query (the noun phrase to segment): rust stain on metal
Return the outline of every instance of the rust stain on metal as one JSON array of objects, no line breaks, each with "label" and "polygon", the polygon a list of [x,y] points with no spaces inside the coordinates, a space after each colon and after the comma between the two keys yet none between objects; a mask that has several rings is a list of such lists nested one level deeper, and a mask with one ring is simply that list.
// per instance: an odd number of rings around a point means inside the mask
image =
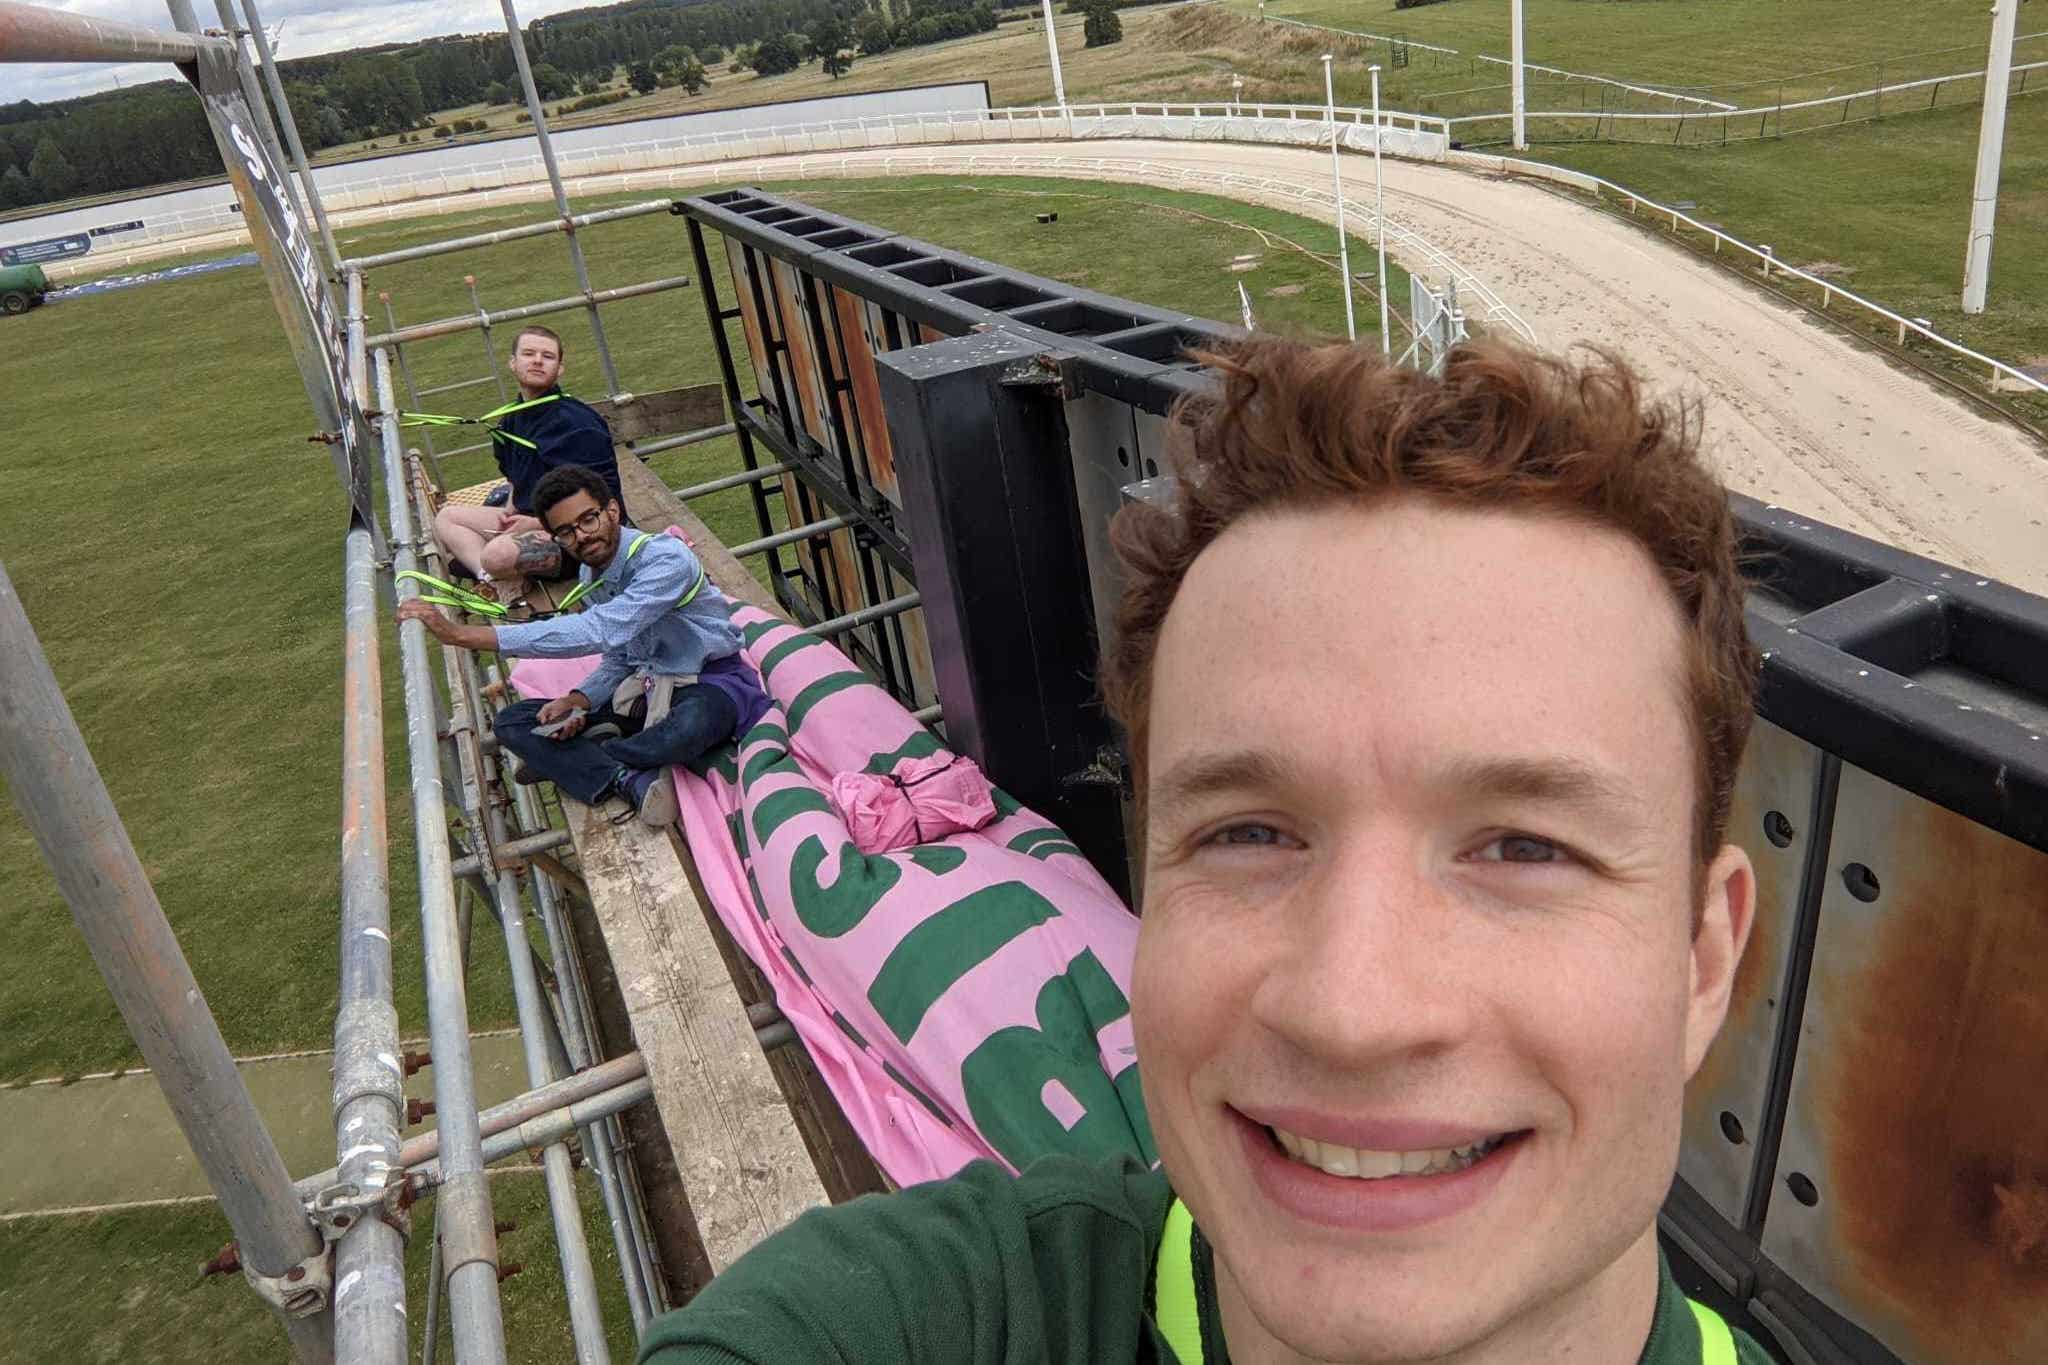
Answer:
[{"label": "rust stain on metal", "polygon": [[1763,760],[1761,746],[1753,746],[1733,795],[1728,838],[1747,851],[1757,872],[1755,909],[1750,937],[1738,966],[1724,1026],[1687,1091],[1687,1132],[1719,1132],[1718,1116],[1707,1096],[1724,1092],[1735,1079],[1730,1074],[1734,1052],[1744,1043],[1773,1037],[1777,1023],[1775,975],[1793,928],[1797,905],[1782,893],[1780,879],[1770,873],[1786,859],[1802,860],[1807,845],[1802,837],[1783,850],[1773,846],[1762,833],[1766,804],[1762,796],[1766,785],[1754,766]]},{"label": "rust stain on metal", "polygon": [[784,350],[799,409],[800,423],[804,430],[825,449],[837,452],[823,409],[824,390],[802,299],[802,279],[796,268],[781,260],[771,260],[769,277],[774,303],[780,318]]},{"label": "rust stain on metal", "polygon": [[828,290],[845,348],[844,362],[850,389],[851,427],[856,429],[873,485],[893,502],[901,503],[894,461],[874,359],[875,341],[868,328],[868,308],[858,296],[837,288]]},{"label": "rust stain on metal", "polygon": [[1913,1359],[2035,1362],[2048,1357],[2048,1086],[2048,857],[1943,810],[1911,801],[1891,828],[1867,845],[1887,850],[1872,949],[1853,972],[1832,970],[1823,944],[1807,1009],[1824,1011],[1824,1034],[1835,1043],[1813,1091],[1827,1142],[1827,1181],[1821,1194],[1834,1252],[1847,1260],[1842,1282],[1854,1286],[1874,1317],[1900,1324],[1913,1340],[1891,1343]]},{"label": "rust stain on metal", "polygon": [[757,394],[772,405],[774,392],[763,325],[750,284],[751,276],[742,246],[736,239],[725,238],[727,261],[747,347],[755,376]]}]

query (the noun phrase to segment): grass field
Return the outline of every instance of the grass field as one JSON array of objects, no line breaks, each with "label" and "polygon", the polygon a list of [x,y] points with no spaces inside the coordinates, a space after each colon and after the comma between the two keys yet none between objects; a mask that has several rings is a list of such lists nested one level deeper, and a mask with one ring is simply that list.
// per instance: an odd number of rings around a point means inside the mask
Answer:
[{"label": "grass field", "polygon": [[[1525,60],[1581,73],[1685,90],[1740,104],[1766,102],[1784,81],[1787,99],[1979,68],[1984,64],[1989,33],[1988,7],[1973,0],[1525,0]],[[1397,11],[1390,0],[1268,0],[1265,14],[1454,48],[1464,55],[1510,56],[1509,0],[1455,0]],[[1450,59],[1417,50],[1410,71],[1452,64]],[[2019,62],[2048,57],[2048,45],[2039,39],[2021,46]],[[2048,30],[2048,24],[2022,11],[2021,34]],[[1232,9],[1255,15],[1258,0],[1226,0]]]},{"label": "grass field", "polygon": [[[233,1234],[212,1204],[195,1203],[168,1208],[136,1209],[94,1216],[23,1220],[0,1225],[0,1283],[7,1284],[7,1321],[0,1328],[0,1360],[78,1365],[276,1361],[288,1358],[282,1329],[238,1275],[201,1281],[196,1272]],[[495,1217],[519,1225],[500,1237],[500,1265],[520,1263],[524,1269],[500,1287],[510,1359],[516,1365],[551,1365],[569,1357],[566,1302],[542,1178],[537,1172],[507,1171],[490,1182]],[[614,1361],[631,1361],[634,1342],[617,1261],[593,1176],[579,1175],[586,1232]],[[434,1204],[419,1205],[408,1250],[407,1312],[414,1359],[423,1339]],[[441,1359],[451,1359],[445,1304],[440,1327]]]},{"label": "grass field", "polygon": [[[309,421],[259,273],[246,268],[52,305],[10,323],[17,402],[10,404],[10,471],[23,493],[0,506],[8,568],[232,1048],[240,1054],[325,1045],[334,1013],[339,781],[339,501],[325,455],[304,443]],[[1290,215],[1198,196],[1056,183],[912,181],[805,186],[813,202],[1033,271],[1209,316],[1235,319],[1241,279],[1267,327],[1331,326],[1342,316],[1333,270],[1294,244],[1324,246],[1329,230]],[[10,944],[10,988],[0,995],[0,1081],[133,1065],[133,1048],[20,821],[10,807],[0,818],[0,931]],[[374,277],[410,322],[466,309],[462,273],[476,271],[488,307],[559,295],[567,266],[560,242],[548,238],[393,268]],[[639,392],[716,378],[699,294],[691,289],[610,306],[605,318],[624,387]],[[387,761],[393,811],[394,932],[403,1027],[424,1030],[396,651],[386,639]],[[687,271],[686,238],[675,219],[656,215],[585,234],[593,275],[600,287]],[[343,234],[357,254],[532,219],[530,205]],[[422,346],[411,359],[421,386],[478,375],[484,364],[475,334]],[[471,1013],[479,1028],[510,1017],[500,951],[478,952]],[[737,464],[727,442],[658,458],[673,485]],[[581,314],[558,319],[569,345],[571,389],[602,389]],[[749,498],[737,490],[698,505],[716,530],[733,540],[753,535]],[[436,399],[453,410],[480,410],[497,400],[489,387]],[[453,462],[451,482],[485,477],[489,460],[480,453]],[[1042,208],[1059,210],[1055,227],[1032,222]]]}]

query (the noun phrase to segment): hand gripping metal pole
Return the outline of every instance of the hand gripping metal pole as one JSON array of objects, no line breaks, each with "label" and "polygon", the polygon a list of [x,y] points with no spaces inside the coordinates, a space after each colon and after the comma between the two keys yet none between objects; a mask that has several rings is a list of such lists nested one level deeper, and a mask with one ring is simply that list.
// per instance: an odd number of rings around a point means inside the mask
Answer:
[{"label": "hand gripping metal pole", "polygon": [[[464,981],[436,727],[437,702],[424,625],[412,621],[400,627],[428,1008],[436,1102],[445,1177],[437,1197],[436,1233],[441,1238],[456,1356],[461,1365],[504,1361],[506,1347],[498,1289],[496,1243],[475,1098]],[[374,352],[380,432],[395,567],[400,573],[419,569],[388,351]],[[401,601],[418,595],[417,583],[407,578],[396,586]]]},{"label": "hand gripping metal pole", "polygon": [[52,872],[107,986],[232,1226],[253,1284],[282,1291],[270,1299],[281,1315],[297,1362],[333,1361],[324,1242],[292,1188],[290,1175],[247,1090],[127,835],[4,566],[0,564],[0,772]]},{"label": "hand gripping metal pole", "polygon": [[404,1185],[399,1127],[403,1104],[398,1015],[393,1004],[382,684],[379,651],[374,544],[369,529],[358,524],[347,534],[345,566],[342,849],[339,1006],[334,1031],[334,1121],[338,1160],[335,1198],[358,1209],[343,1226],[334,1252],[336,1357],[350,1365],[403,1365],[409,1351],[405,1302],[405,1242],[400,1230],[376,1212],[381,1201]]},{"label": "hand gripping metal pole", "polygon": [[[527,54],[513,0],[500,0],[533,131],[552,190],[559,218],[567,225],[572,217]],[[617,373],[609,349],[599,308],[594,301],[588,304],[590,324],[608,395],[621,392]],[[579,292],[587,298],[592,292],[590,277],[578,238],[573,230],[568,232],[569,252],[576,275]]]}]

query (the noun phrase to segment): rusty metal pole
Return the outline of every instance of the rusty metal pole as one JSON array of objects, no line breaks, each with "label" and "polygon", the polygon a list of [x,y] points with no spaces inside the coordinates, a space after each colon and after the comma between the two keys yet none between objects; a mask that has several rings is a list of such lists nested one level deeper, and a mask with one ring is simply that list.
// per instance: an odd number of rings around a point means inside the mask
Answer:
[{"label": "rusty metal pole", "polygon": [[[50,868],[106,984],[232,1226],[254,1284],[272,1286],[294,1356],[303,1365],[333,1361],[332,1320],[326,1309],[324,1243],[296,1195],[283,1159],[257,1110],[143,869],[4,566],[0,564],[0,772]],[[300,1317],[288,1306],[296,1295],[313,1295],[314,1312]]]},{"label": "rusty metal pole", "polygon": [[[404,1181],[399,1134],[403,1102],[398,1016],[393,1002],[383,710],[374,537],[359,523],[346,535],[344,622],[343,784],[339,1003],[334,1030],[333,1087],[338,1189],[359,1199],[377,1198]],[[356,1365],[403,1365],[408,1353],[405,1283],[405,1243],[397,1228],[378,1216],[361,1216],[344,1230],[335,1247],[335,1348],[338,1359]]]},{"label": "rusty metal pole", "polygon": [[[196,22],[177,25],[185,32],[166,32],[118,22],[89,18],[41,7],[0,0],[0,62],[168,61],[182,64],[196,61],[201,50],[227,47],[223,41],[200,36]],[[170,0],[174,22],[182,5],[185,16],[191,16],[189,0]]]},{"label": "rusty metal pole", "polygon": [[[570,255],[580,293],[587,298],[592,293],[591,281],[579,240],[573,228],[572,217],[517,17],[513,0],[500,0],[520,80],[538,147],[553,193],[558,216],[565,225]],[[594,301],[588,304],[589,319],[607,393],[617,395],[621,390],[598,306]]]}]

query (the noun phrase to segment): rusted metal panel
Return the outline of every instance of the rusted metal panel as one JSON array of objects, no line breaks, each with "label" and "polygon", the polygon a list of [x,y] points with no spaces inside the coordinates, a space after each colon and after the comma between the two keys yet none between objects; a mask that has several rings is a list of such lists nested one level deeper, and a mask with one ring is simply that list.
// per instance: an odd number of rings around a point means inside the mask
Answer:
[{"label": "rusted metal panel", "polygon": [[768,333],[756,302],[752,270],[744,244],[731,237],[723,238],[736,306],[739,310],[758,395],[772,405],[775,393],[768,346]]},{"label": "rusted metal panel", "polygon": [[845,370],[849,381],[852,410],[850,424],[861,446],[872,486],[893,506],[900,510],[902,502],[873,355],[888,349],[881,308],[846,291],[832,287],[829,292],[846,349]]},{"label": "rusted metal panel", "polygon": [[1725,1026],[1687,1090],[1679,1173],[1733,1228],[1743,1225],[1765,1113],[1794,942],[1801,885],[1808,853],[1818,832],[1809,827],[1823,759],[1818,749],[1768,722],[1757,721],[1733,795],[1728,839],[1747,850],[1756,871],[1757,901],[1750,938],[1736,976]]},{"label": "rusted metal panel", "polygon": [[1992,1364],[2048,1361],[2048,1013],[2048,856],[1845,765],[1781,1154],[1763,1237],[1764,1252],[1803,1286],[1912,1362]]},{"label": "rusted metal panel", "polygon": [[773,297],[788,362],[786,375],[792,382],[801,428],[821,446],[837,453],[825,414],[826,388],[804,314],[802,278],[795,267],[781,260],[771,260],[768,276],[773,285]]}]

